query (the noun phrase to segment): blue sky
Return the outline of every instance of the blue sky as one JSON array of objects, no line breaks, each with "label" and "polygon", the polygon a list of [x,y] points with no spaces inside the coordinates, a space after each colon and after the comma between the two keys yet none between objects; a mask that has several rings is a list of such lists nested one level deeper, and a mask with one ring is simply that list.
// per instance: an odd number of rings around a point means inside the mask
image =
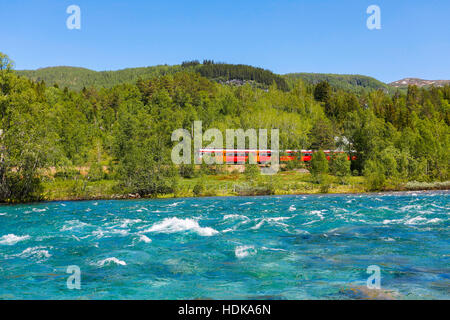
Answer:
[{"label": "blue sky", "polygon": [[[62,65],[78,66],[98,70],[115,70],[123,68],[167,64],[178,64],[185,60],[198,59],[211,59],[224,62],[249,64],[269,69],[277,73],[300,72],[319,72],[369,75],[386,82],[394,81],[406,77],[416,77],[428,79],[450,79],[450,0],[279,0],[201,1],[105,0],[22,0],[4,1],[0,7],[0,51],[9,55],[16,63],[16,69],[33,69],[42,67]],[[66,26],[67,15],[66,8],[73,3],[81,7],[81,30],[69,30]],[[367,30],[367,6],[377,4],[381,9],[381,30]]]}]

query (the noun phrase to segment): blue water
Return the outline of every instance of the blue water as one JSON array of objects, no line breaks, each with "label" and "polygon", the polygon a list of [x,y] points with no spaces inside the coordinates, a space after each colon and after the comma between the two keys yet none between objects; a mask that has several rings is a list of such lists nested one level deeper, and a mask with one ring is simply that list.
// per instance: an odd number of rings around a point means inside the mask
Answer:
[{"label": "blue water", "polygon": [[[0,299],[355,299],[378,298],[411,299],[450,299],[449,192],[440,192],[360,195],[334,195],[251,197],[120,201],[61,202],[8,206],[0,206]],[[366,287],[367,267],[375,264],[381,269],[381,290],[371,290]],[[69,290],[67,286],[67,266],[78,265],[81,271],[81,290]]]}]

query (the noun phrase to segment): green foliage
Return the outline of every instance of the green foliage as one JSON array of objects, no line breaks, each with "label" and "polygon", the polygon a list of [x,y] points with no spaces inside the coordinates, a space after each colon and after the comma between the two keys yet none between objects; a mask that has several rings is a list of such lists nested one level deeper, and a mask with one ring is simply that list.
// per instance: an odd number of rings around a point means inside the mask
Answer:
[{"label": "green foliage", "polygon": [[385,173],[386,169],[379,161],[371,159],[367,161],[364,171],[364,174],[367,180],[367,186],[370,191],[379,191],[383,189],[386,179]]},{"label": "green foliage", "polygon": [[59,170],[54,174],[54,178],[56,179],[60,179],[64,180],[73,179],[77,177],[80,177],[81,175],[80,171],[72,168],[65,168],[61,170]]},{"label": "green foliage", "polygon": [[290,171],[301,168],[305,168],[305,163],[301,161],[297,158],[301,157],[298,155],[296,155],[294,160],[292,161],[287,162],[285,168],[286,171]]},{"label": "green foliage", "polygon": [[361,93],[372,90],[388,90],[389,86],[373,78],[365,76],[359,75],[341,75],[333,74],[299,73],[292,73],[285,76],[290,81],[301,79],[306,83],[315,85],[320,82],[324,81],[330,84],[331,87],[349,92],[357,93]]},{"label": "green foliage", "polygon": [[320,193],[328,193],[331,187],[331,180],[329,176],[325,174],[322,174],[319,179],[320,181],[320,187],[319,189]]},{"label": "green foliage", "polygon": [[100,163],[96,162],[92,163],[91,163],[88,174],[88,177],[89,181],[98,181],[102,180],[106,178],[106,174],[103,169],[103,167]]},{"label": "green foliage", "polygon": [[7,55],[0,52],[0,71],[9,71],[13,68],[14,64],[14,63]]},{"label": "green foliage", "polygon": [[351,170],[350,172],[350,167],[351,163],[348,159],[348,155],[346,154],[337,154],[332,157],[329,165],[330,173],[338,177],[339,177],[341,183],[343,183],[344,182],[346,177],[350,176]]},{"label": "green foliage", "polygon": [[269,71],[263,69],[245,65],[236,65],[220,63],[215,63],[212,61],[204,61],[203,65],[198,65],[195,70],[205,77],[210,79],[231,80],[235,79],[242,80],[250,80],[269,86],[271,86],[274,82],[279,90],[288,91],[288,86],[284,78]]},{"label": "green foliage", "polygon": [[204,179],[200,179],[196,185],[194,186],[193,191],[194,196],[198,197],[202,195],[205,191],[206,187],[205,188],[205,183]]},{"label": "green foliage", "polygon": [[310,133],[309,134],[309,138],[311,142],[311,149],[315,150],[324,149],[334,149],[335,143],[334,137],[335,135],[335,131],[332,125],[331,121],[326,118],[322,118],[317,120],[314,124]]},{"label": "green foliage", "polygon": [[179,167],[179,173],[181,177],[186,178],[194,178],[196,175],[195,166],[192,162],[192,164],[181,164]]},{"label": "green foliage", "polygon": [[317,177],[328,172],[329,166],[327,158],[325,154],[322,150],[318,150],[320,151],[314,153],[310,162],[312,176]]},{"label": "green foliage", "polygon": [[260,177],[260,170],[257,164],[247,164],[245,168],[244,174],[248,180],[255,180],[259,175]]},{"label": "green foliage", "polygon": [[0,202],[28,202],[40,200],[42,189],[41,181],[38,177],[33,157],[27,156],[18,168],[13,169],[8,162],[3,159],[0,164]]},{"label": "green foliage", "polygon": [[71,67],[51,67],[34,70],[21,70],[16,72],[20,75],[35,81],[43,81],[51,85],[56,84],[61,88],[67,87],[72,90],[80,91],[84,88],[94,87],[99,88],[111,88],[117,85],[129,83],[135,83],[140,79],[146,80],[157,76],[161,76],[167,74],[172,74],[181,70],[181,66],[172,66],[163,65],[159,66],[136,68],[131,68],[115,71],[101,71],[99,72],[83,68]]},{"label": "green foliage", "polygon": [[318,101],[323,102],[328,102],[331,96],[331,88],[328,82],[326,81],[322,81],[318,83],[314,90],[314,98]]},{"label": "green foliage", "polygon": [[280,90],[288,90],[288,86],[284,78],[269,71],[263,69],[245,65],[237,65],[209,62],[201,64],[197,60],[189,62],[183,62],[181,66],[159,66],[140,68],[131,68],[115,71],[103,71],[99,72],[83,68],[67,67],[52,67],[35,70],[26,70],[18,71],[18,74],[26,77],[35,81],[44,81],[50,84],[58,84],[59,87],[67,87],[70,89],[79,91],[85,88],[94,87],[101,88],[99,87],[111,88],[117,85],[126,83],[130,84],[135,83],[139,80],[145,80],[169,74],[173,74],[184,70],[197,72],[201,75],[207,78],[217,80],[245,80],[254,81],[268,87],[275,83]]},{"label": "green foliage", "polygon": [[[450,147],[450,86],[435,88],[409,88],[407,92],[398,91],[391,95],[368,79],[354,82],[350,76],[339,80],[348,81],[348,86],[338,86],[333,82],[336,77],[323,78],[316,76],[304,81],[297,79],[285,87],[276,75],[266,70],[244,66],[217,64],[211,61],[187,63],[182,66],[166,66],[132,69],[102,73],[76,68],[52,68],[33,71],[13,72],[11,60],[0,53],[0,180],[0,201],[26,201],[41,198],[40,181],[45,170],[53,167],[62,168],[55,175],[56,183],[67,183],[76,180],[73,186],[78,195],[88,194],[87,185],[106,178],[105,173],[118,180],[115,186],[120,190],[147,196],[176,193],[179,189],[177,177],[196,178],[194,166],[173,167],[170,157],[172,147],[171,134],[176,129],[182,128],[191,132],[193,121],[202,119],[204,132],[210,128],[218,128],[224,136],[227,129],[240,128],[271,129],[280,129],[280,149],[335,149],[335,137],[340,137],[343,142],[338,144],[349,154],[358,158],[350,163],[352,172],[364,173],[371,190],[382,189],[387,178],[404,183],[411,180],[425,182],[449,180],[448,151]],[[316,152],[310,164],[314,179],[320,183],[328,170],[328,163],[323,152]],[[333,159],[330,163],[331,173],[343,179],[348,175],[349,160]],[[241,79],[263,83],[264,88],[247,84],[237,86],[221,85],[221,79]],[[223,173],[223,166],[204,166],[202,172],[214,175]],[[249,180],[259,180],[255,166],[248,166],[245,173]],[[88,171],[88,176],[84,180],[79,176],[79,171]],[[293,161],[286,166],[292,170],[297,163]],[[32,81],[17,74],[29,76]],[[367,88],[360,92],[356,87]]]}]

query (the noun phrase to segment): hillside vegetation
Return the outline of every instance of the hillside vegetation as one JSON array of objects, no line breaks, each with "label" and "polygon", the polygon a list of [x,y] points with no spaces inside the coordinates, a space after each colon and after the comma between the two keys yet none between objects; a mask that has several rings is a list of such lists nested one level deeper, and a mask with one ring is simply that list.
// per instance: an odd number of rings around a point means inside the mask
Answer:
[{"label": "hillside vegetation", "polygon": [[125,83],[134,83],[139,79],[148,79],[157,76],[174,73],[180,71],[181,66],[172,66],[163,65],[158,66],[135,68],[131,68],[115,71],[101,71],[99,72],[88,69],[75,67],[51,67],[34,70],[25,70],[17,71],[17,74],[38,82],[43,81],[48,85],[52,86],[55,84],[62,88],[66,87],[72,90],[81,90],[84,88],[94,87],[101,88],[101,87],[108,88]]},{"label": "hillside vegetation", "polygon": [[294,81],[301,79],[307,83],[315,85],[322,81],[326,81],[334,88],[352,92],[359,93],[365,91],[378,90],[382,90],[388,92],[391,88],[384,83],[374,78],[366,76],[360,75],[348,75],[330,74],[308,73],[291,73],[284,76],[289,80],[287,81]]},{"label": "hillside vegetation", "polygon": [[67,87],[68,89],[80,91],[84,88],[94,87],[99,88],[110,88],[120,84],[131,84],[136,83],[139,79],[144,80],[163,75],[173,74],[182,70],[186,72],[195,72],[209,79],[217,81],[224,81],[236,79],[252,81],[266,88],[275,83],[280,90],[288,90],[286,80],[282,77],[264,69],[245,65],[235,65],[219,63],[215,63],[212,61],[206,61],[202,64],[195,61],[185,62],[181,65],[170,66],[164,65],[151,67],[135,68],[131,68],[115,71],[101,71],[99,72],[83,68],[71,67],[52,67],[33,70],[27,70],[17,71],[17,74],[21,75],[38,82],[43,81],[50,86],[56,84],[62,88]]},{"label": "hillside vegetation", "polygon": [[[300,192],[305,189],[315,192],[399,189],[408,182],[416,181],[412,185],[449,180],[450,118],[450,85],[428,89],[410,86],[406,92],[387,93],[382,90],[355,92],[351,90],[335,89],[325,80],[314,85],[298,80],[284,90],[275,84],[263,89],[248,83],[238,86],[225,85],[202,76],[193,70],[199,66],[160,67],[147,79],[141,78],[132,83],[122,83],[108,88],[88,87],[79,91],[53,86],[51,82],[33,81],[16,73],[8,56],[0,54],[0,202],[20,202],[59,197],[59,189],[66,196],[83,198],[93,190],[98,190],[94,197],[131,194],[143,197],[192,194],[198,196],[209,194],[214,191],[204,183],[225,175],[229,179],[249,182],[242,194],[274,194],[283,185],[290,185],[292,189],[282,192]],[[280,149],[312,149],[321,150],[341,147],[357,159],[349,162],[346,155],[333,157],[328,163],[324,152],[317,152],[306,166],[311,174],[299,177],[296,169],[305,169],[305,164],[298,161],[291,161],[284,170],[290,174],[260,179],[257,165],[246,166],[243,173],[228,177],[225,165],[174,165],[170,157],[175,143],[171,139],[174,130],[182,128],[190,132],[195,120],[202,120],[203,132],[210,128],[217,128],[225,138],[227,129],[267,129],[278,128]],[[91,75],[88,70],[68,70],[81,73]],[[112,73],[120,76],[120,81],[126,78],[125,73]],[[220,66],[212,75],[222,74]],[[128,79],[134,78],[136,73],[132,72]],[[236,73],[247,69],[238,67]],[[342,190],[337,185],[348,186]]]},{"label": "hillside vegetation", "polygon": [[231,80],[240,80],[244,83],[253,83],[255,87],[267,88],[275,83],[279,89],[285,91],[294,86],[298,79],[303,80],[306,84],[315,86],[322,81],[327,81],[333,88],[358,93],[366,91],[381,90],[394,92],[395,89],[371,77],[356,75],[317,74],[307,73],[293,73],[282,76],[265,69],[244,65],[233,65],[206,60],[201,63],[195,60],[184,62],[180,65],[169,66],[165,65],[137,68],[131,68],[115,71],[95,71],[83,68],[71,67],[51,67],[34,70],[27,70],[15,71],[20,75],[24,76],[34,81],[44,81],[48,86],[56,84],[60,87],[78,91],[88,87],[105,88],[111,88],[120,84],[132,84],[141,79],[145,80],[154,77],[176,73],[181,71],[198,73],[204,77],[217,82],[226,83]]}]

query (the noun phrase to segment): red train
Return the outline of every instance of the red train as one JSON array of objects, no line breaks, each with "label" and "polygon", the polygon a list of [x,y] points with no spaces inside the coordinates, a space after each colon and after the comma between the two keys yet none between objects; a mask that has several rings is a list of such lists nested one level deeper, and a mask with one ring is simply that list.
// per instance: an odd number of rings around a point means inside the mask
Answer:
[{"label": "red train", "polygon": [[[204,155],[208,154],[214,157],[222,157],[224,163],[237,163],[241,164],[246,163],[252,155],[258,164],[269,163],[271,159],[272,150],[255,150],[233,149],[201,149],[197,152],[197,156],[202,159]],[[288,150],[280,152],[280,162],[299,161],[307,162],[311,161],[313,153],[318,152],[313,150]],[[335,154],[343,154],[346,152],[334,150],[323,150],[328,160]],[[352,160],[357,159],[353,155]],[[351,160],[348,155],[348,160]]]}]

